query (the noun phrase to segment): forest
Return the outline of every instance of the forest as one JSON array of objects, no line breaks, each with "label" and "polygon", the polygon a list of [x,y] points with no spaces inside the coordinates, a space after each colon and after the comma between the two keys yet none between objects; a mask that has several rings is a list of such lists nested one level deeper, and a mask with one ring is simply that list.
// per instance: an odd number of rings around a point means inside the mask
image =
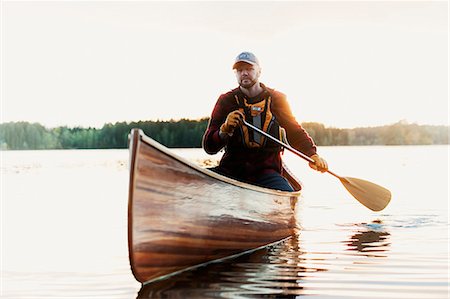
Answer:
[{"label": "forest", "polygon": [[[201,147],[202,137],[208,123],[208,117],[198,120],[191,120],[187,119],[164,121],[148,121],[107,123],[101,128],[68,127],[64,126],[53,128],[47,128],[38,123],[20,122],[10,122],[0,124],[0,150],[7,150],[71,149],[97,149],[128,148],[128,134],[132,128],[140,128],[149,136],[168,147],[179,148],[196,148]],[[303,127],[319,146],[350,145],[416,145],[449,144],[449,126],[418,125],[401,121],[390,125],[344,129],[326,127],[321,123],[308,122],[302,123]]]}]

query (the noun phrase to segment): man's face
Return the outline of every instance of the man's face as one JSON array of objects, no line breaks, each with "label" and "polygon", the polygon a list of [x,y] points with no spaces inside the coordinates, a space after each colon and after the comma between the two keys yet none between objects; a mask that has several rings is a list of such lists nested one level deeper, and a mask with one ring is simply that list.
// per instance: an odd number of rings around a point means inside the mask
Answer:
[{"label": "man's face", "polygon": [[244,62],[237,64],[237,65],[235,69],[236,77],[239,85],[244,88],[248,88],[252,87],[255,83],[257,83],[261,72],[260,68]]}]

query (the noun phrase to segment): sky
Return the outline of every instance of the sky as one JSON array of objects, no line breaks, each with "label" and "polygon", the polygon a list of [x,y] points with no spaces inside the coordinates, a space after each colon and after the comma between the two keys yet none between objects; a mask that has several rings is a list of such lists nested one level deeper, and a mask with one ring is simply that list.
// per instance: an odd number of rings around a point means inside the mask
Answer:
[{"label": "sky", "polygon": [[209,117],[218,96],[238,86],[232,68],[235,57],[242,51],[251,51],[259,58],[262,68],[261,82],[286,94],[298,122],[320,122],[327,126],[345,128],[375,126],[395,123],[401,120],[420,124],[449,125],[448,78],[448,1],[291,1],[287,2],[245,1],[156,2],[152,1],[1,1],[1,7],[1,122],[20,121],[38,122],[48,127],[63,126],[101,127],[105,123]]}]

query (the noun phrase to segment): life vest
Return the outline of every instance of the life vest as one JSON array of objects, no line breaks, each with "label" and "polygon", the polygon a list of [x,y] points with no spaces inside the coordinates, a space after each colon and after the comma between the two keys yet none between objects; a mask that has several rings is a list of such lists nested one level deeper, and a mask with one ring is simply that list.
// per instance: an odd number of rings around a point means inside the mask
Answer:
[{"label": "life vest", "polygon": [[[247,98],[238,92],[234,96],[239,107],[239,111],[243,113],[247,122],[259,128],[282,142],[282,129],[275,117],[271,111],[271,101],[272,99],[270,93],[266,90],[270,94],[260,101],[252,104],[248,103]],[[240,128],[244,147],[252,149],[257,149],[262,148],[267,149],[280,150],[281,146],[275,142],[267,138],[261,134],[249,128],[244,123]]]}]

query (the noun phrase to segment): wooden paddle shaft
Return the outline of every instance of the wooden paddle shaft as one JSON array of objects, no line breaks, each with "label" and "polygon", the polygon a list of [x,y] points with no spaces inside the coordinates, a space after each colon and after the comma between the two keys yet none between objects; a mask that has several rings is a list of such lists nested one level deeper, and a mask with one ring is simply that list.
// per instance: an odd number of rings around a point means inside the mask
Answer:
[{"label": "wooden paddle shaft", "polygon": [[[297,150],[288,144],[285,143],[277,139],[271,135],[267,133],[256,127],[244,120],[242,120],[244,124],[252,129],[268,138],[282,146],[298,156],[309,162],[314,164],[315,162],[313,159],[301,152]],[[329,170],[327,170],[327,172],[336,177],[340,179],[341,179],[341,177],[333,172]]]},{"label": "wooden paddle shaft", "polygon": [[[362,204],[373,211],[381,211],[387,206],[391,199],[391,192],[387,189],[383,187],[365,180],[347,177],[341,177],[327,169],[327,172],[339,179],[344,186],[352,195],[356,199]],[[316,163],[313,159],[309,157],[287,144],[286,144],[267,133],[243,120],[243,123],[252,129],[279,144],[298,156],[311,163]]]}]

